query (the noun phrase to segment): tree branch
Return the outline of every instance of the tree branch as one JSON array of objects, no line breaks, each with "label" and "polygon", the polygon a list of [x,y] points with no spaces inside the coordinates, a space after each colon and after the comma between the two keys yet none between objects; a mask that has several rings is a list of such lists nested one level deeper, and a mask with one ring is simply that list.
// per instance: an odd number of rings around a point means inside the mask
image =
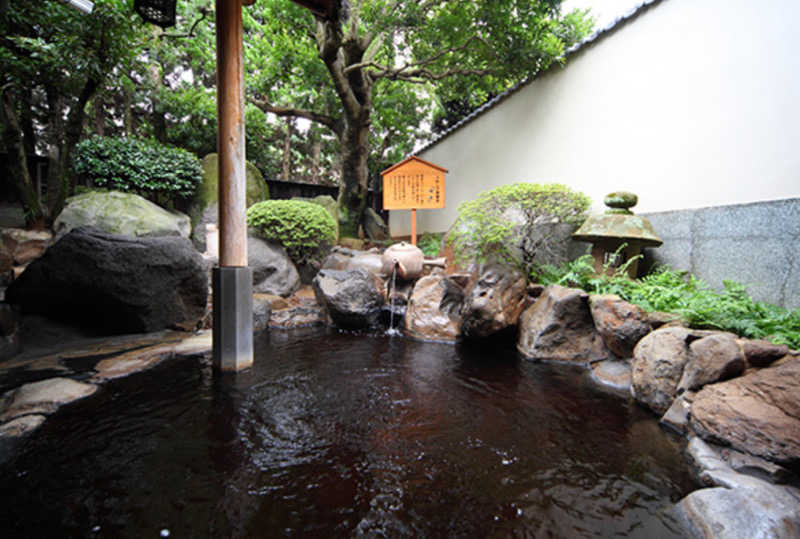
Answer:
[{"label": "tree branch", "polygon": [[491,46],[481,38],[476,36],[472,36],[461,45],[442,50],[426,59],[406,64],[400,67],[382,66],[370,60],[361,63],[348,66],[344,69],[345,74],[358,69],[371,68],[376,70],[370,74],[376,80],[380,78],[387,78],[395,80],[404,80],[414,82],[415,79],[437,80],[456,75],[485,75],[494,72],[489,69],[452,69],[440,73],[436,73],[424,68],[445,56],[468,48],[474,40],[484,44],[491,50]]},{"label": "tree branch", "polygon": [[281,107],[273,105],[263,99],[250,100],[254,105],[263,111],[272,113],[280,117],[292,117],[303,118],[313,122],[318,123],[327,127],[333,131],[338,135],[341,128],[337,119],[332,116],[318,113],[309,110],[290,107]]},{"label": "tree branch", "polygon": [[158,37],[161,39],[168,38],[189,38],[194,37],[194,33],[197,26],[206,18],[209,13],[209,9],[205,7],[200,7],[199,11],[201,15],[193,24],[190,29],[188,33],[182,34],[168,34],[165,32],[161,33]]}]

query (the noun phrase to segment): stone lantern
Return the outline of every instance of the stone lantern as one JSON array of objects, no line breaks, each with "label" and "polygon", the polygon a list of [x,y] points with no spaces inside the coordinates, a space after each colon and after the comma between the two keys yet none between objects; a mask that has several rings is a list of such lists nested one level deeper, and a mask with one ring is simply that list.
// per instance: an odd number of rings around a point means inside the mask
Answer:
[{"label": "stone lantern", "polygon": [[[637,195],[629,192],[614,192],[605,197],[604,202],[609,209],[604,214],[589,217],[573,235],[574,240],[591,242],[595,269],[599,274],[607,267],[609,273],[630,259],[639,255],[644,247],[659,247],[663,242],[656,234],[651,224],[646,218],[635,215],[630,210],[638,201]],[[628,266],[627,273],[630,278],[637,278],[638,258]],[[625,247],[617,253],[623,243]]]}]

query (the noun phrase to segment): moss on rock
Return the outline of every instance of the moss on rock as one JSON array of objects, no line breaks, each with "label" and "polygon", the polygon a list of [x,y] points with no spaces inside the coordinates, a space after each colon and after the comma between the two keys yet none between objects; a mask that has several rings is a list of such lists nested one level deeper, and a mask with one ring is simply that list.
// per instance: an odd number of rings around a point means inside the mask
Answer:
[{"label": "moss on rock", "polygon": [[[202,207],[205,208],[218,200],[218,156],[215,152],[204,157],[201,163],[203,170],[203,179],[196,192],[195,199],[195,204],[202,203]],[[256,166],[249,162],[246,162],[246,206],[249,207],[258,202],[269,199],[269,192],[268,187],[264,180],[262,175]]]},{"label": "moss on rock", "polygon": [[82,226],[92,226],[108,233],[132,236],[163,236],[178,235],[188,238],[190,231],[189,217],[177,212],[170,212],[135,194],[115,191],[90,191],[68,198],[64,209],[55,221],[53,228],[57,239],[73,229]]}]

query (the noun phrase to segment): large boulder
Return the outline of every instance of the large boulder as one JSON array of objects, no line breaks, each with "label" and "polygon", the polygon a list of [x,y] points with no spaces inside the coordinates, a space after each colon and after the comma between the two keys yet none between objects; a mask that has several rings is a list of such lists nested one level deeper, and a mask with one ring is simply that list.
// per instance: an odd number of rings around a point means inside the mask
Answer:
[{"label": "large boulder", "polygon": [[385,301],[378,282],[373,275],[366,271],[361,269],[344,271],[330,270],[322,270],[318,272],[312,283],[317,302],[325,307],[334,325],[343,329],[363,329],[377,326],[381,309]]},{"label": "large boulder", "polygon": [[483,271],[465,296],[462,312],[463,317],[461,331],[463,336],[473,338],[482,338],[489,337],[509,328],[516,326],[520,315],[526,304],[526,279],[520,272],[497,265],[488,265]]},{"label": "large boulder", "polygon": [[689,444],[688,452],[699,469],[700,481],[711,487],[694,491],[680,501],[675,508],[676,520],[683,525],[687,536],[712,539],[768,538],[773,539],[790,539],[800,537],[800,492],[796,488],[773,485],[766,481],[748,475],[737,473],[706,445],[695,437]]},{"label": "large boulder", "polygon": [[743,352],[734,335],[727,333],[716,333],[692,342],[689,346],[689,358],[678,386],[678,391],[697,390],[708,384],[729,379],[741,375],[745,369],[745,360]]},{"label": "large boulder", "polygon": [[252,236],[248,236],[248,266],[253,270],[253,289],[254,293],[275,295],[285,297],[292,295],[300,286],[300,278],[296,268],[283,248],[279,245],[262,240]]},{"label": "large boulder", "polygon": [[389,231],[388,227],[383,219],[374,209],[367,207],[364,212],[363,221],[364,232],[367,238],[374,240],[385,240],[389,238]]},{"label": "large boulder", "polygon": [[595,329],[588,303],[589,294],[582,290],[568,288],[557,285],[548,285],[533,305],[524,310],[519,321],[519,334],[517,349],[524,356],[530,359],[543,359],[587,363],[603,360],[609,358],[609,352],[600,336]]},{"label": "large boulder", "polygon": [[363,269],[371,273],[376,276],[382,276],[383,265],[382,256],[377,249],[373,249],[366,251],[350,249],[339,246],[334,246],[329,254],[322,263],[321,269],[346,270]]},{"label": "large boulder", "polygon": [[693,333],[689,330],[676,327],[669,327],[654,331],[639,341],[635,348],[632,366],[632,381],[631,392],[636,400],[646,405],[661,416],[670,408],[689,357],[688,346]]},{"label": "large boulder", "polygon": [[65,207],[54,222],[55,239],[58,240],[74,228],[89,226],[110,234],[140,237],[149,236],[177,236],[188,238],[191,228],[189,217],[178,212],[172,213],[135,194],[115,191],[92,191],[68,198]]},{"label": "large boulder", "polygon": [[768,366],[779,359],[783,358],[789,353],[789,349],[787,345],[777,345],[765,340],[752,339],[740,339],[737,341],[741,348],[748,366],[760,368]]},{"label": "large boulder", "polygon": [[9,303],[21,305],[23,312],[40,314],[82,325],[107,334],[148,332],[170,327],[193,328],[204,315],[208,293],[208,271],[201,256],[187,239],[174,236],[137,238],[110,234],[91,228],[77,228],[65,235],[40,258],[29,265],[25,272],[7,289],[6,299]]},{"label": "large boulder", "polygon": [[405,330],[408,335],[417,339],[431,341],[454,342],[460,337],[461,319],[460,310],[463,297],[463,290],[446,276],[440,274],[424,276],[416,282],[408,302],[405,315]]},{"label": "large boulder", "polygon": [[644,310],[637,306],[624,301],[616,295],[592,295],[589,300],[590,309],[595,326],[608,349],[617,357],[624,359],[632,357],[635,345],[653,329],[648,322],[648,317]]},{"label": "large boulder", "polygon": [[[203,171],[203,178],[194,195],[189,212],[192,224],[192,240],[198,250],[202,252],[206,251],[206,225],[212,224],[216,226],[218,219],[217,215],[218,191],[218,156],[215,152],[204,157],[201,163]],[[269,192],[268,187],[257,167],[250,162],[246,162],[245,166],[246,184],[246,207],[250,207],[257,202],[269,199]]]},{"label": "large boulder", "polygon": [[696,396],[692,404],[690,424],[692,429],[704,439],[730,446],[736,449],[776,462],[797,465],[800,461],[800,365],[800,359],[791,357],[778,365],[759,370],[747,375],[727,381],[705,386]]}]

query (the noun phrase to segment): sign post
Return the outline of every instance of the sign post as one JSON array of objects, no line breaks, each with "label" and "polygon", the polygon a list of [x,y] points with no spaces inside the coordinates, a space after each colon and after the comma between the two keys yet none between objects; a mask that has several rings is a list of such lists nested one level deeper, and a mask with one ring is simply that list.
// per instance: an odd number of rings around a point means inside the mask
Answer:
[{"label": "sign post", "polygon": [[448,170],[414,156],[412,156],[385,170],[381,174],[383,181],[383,209],[388,210],[411,209],[411,243],[416,246],[416,209],[440,209],[445,207],[445,176]]}]

